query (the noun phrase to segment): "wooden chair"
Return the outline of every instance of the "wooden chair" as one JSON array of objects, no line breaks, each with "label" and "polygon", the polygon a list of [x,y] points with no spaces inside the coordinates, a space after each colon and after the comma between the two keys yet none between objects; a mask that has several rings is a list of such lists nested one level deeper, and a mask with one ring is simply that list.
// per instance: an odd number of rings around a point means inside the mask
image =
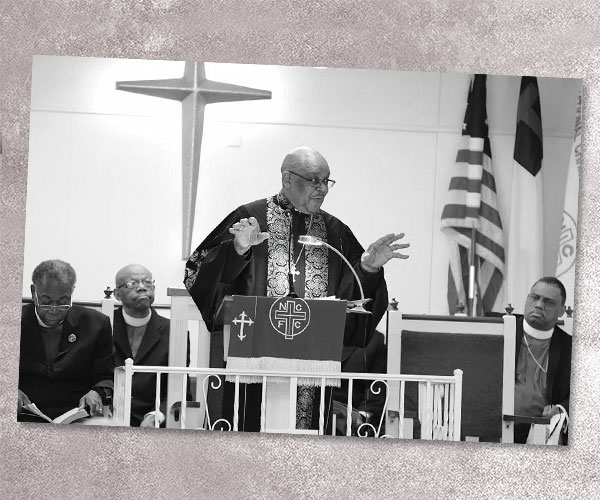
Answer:
[{"label": "wooden chair", "polygon": [[[513,442],[513,421],[503,419],[503,415],[514,415],[515,317],[507,315],[502,318],[475,318],[419,315],[403,315],[399,312],[389,311],[387,336],[388,350],[388,373],[404,373],[438,375],[450,375],[454,369],[463,369],[462,422],[462,439],[497,441],[508,443]],[[397,428],[399,407],[395,406],[400,389],[397,383],[391,386],[390,406],[386,420],[388,430]],[[421,411],[418,406],[404,408],[410,411]],[[417,399],[416,390],[412,399]]]}]

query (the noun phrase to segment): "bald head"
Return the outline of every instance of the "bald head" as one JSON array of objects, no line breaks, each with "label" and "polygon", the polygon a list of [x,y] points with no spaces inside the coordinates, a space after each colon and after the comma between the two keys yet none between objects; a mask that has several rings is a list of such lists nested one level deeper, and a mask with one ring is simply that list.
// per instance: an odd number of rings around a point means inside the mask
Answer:
[{"label": "bald head", "polygon": [[303,146],[294,149],[286,155],[281,166],[282,180],[282,192],[298,211],[308,214],[318,213],[328,191],[327,183],[319,183],[316,187],[312,181],[329,179],[330,171],[327,161],[319,152],[312,148]]},{"label": "bald head", "polygon": [[147,268],[142,265],[133,263],[126,266],[120,269],[117,273],[115,279],[115,283],[117,287],[124,283],[128,281],[130,277],[134,274],[142,274],[152,276],[152,274]]},{"label": "bald head", "polygon": [[287,171],[292,171],[304,175],[314,169],[320,167],[329,168],[326,160],[319,152],[312,148],[304,146],[293,149],[284,158],[281,168],[282,174]]},{"label": "bald head", "polygon": [[[152,273],[145,267],[139,264],[129,264],[118,271],[115,278],[115,289],[114,294],[116,299],[122,301],[124,311],[134,317],[145,317],[150,311],[150,307],[154,300],[154,285],[149,283],[152,281]],[[126,286],[127,283],[134,284],[131,288]]]}]

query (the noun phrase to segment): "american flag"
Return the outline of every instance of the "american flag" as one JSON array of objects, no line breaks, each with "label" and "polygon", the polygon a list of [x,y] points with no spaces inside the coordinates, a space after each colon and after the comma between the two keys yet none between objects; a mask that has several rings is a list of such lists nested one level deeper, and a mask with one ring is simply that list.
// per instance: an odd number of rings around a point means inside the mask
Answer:
[{"label": "american flag", "polygon": [[470,87],[462,134],[462,143],[458,151],[441,220],[441,230],[449,237],[451,249],[448,277],[448,303],[450,315],[456,313],[459,305],[467,306],[469,286],[469,254],[471,250],[473,232],[475,235],[475,292],[473,309],[468,312],[472,315],[481,315],[493,310],[502,290],[505,257],[502,224],[497,205],[496,187],[491,158],[491,149],[488,134],[486,103],[486,75],[475,75]]}]

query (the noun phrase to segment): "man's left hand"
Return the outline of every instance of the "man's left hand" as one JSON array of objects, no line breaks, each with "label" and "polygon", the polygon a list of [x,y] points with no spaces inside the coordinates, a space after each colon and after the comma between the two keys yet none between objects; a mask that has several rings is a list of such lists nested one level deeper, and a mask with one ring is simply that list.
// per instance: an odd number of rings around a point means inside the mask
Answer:
[{"label": "man's left hand", "polygon": [[559,413],[560,413],[560,409],[557,406],[553,405],[548,405],[544,407],[542,416],[544,417],[551,418],[555,415]]},{"label": "man's left hand", "polygon": [[140,424],[141,429],[142,428],[154,428],[155,426],[155,415],[153,414],[146,414]]},{"label": "man's left hand", "polygon": [[103,405],[102,400],[99,394],[95,390],[91,390],[81,398],[79,402],[79,407],[81,408],[88,407],[89,409],[90,416],[103,416]]},{"label": "man's left hand", "polygon": [[364,271],[373,273],[377,271],[392,258],[406,259],[410,256],[397,251],[409,247],[410,243],[393,243],[404,237],[404,233],[395,234],[391,233],[380,238],[370,245],[361,257],[361,265]]}]

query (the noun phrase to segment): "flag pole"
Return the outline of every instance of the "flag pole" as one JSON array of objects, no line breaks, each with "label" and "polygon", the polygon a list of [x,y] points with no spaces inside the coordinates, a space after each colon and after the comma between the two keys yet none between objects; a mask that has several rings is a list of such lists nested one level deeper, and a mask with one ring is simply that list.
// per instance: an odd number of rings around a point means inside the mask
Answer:
[{"label": "flag pole", "polygon": [[475,261],[476,255],[475,251],[476,243],[476,229],[474,225],[471,230],[471,249],[470,253],[469,274],[468,304],[468,315],[472,317],[476,317],[475,290]]}]

